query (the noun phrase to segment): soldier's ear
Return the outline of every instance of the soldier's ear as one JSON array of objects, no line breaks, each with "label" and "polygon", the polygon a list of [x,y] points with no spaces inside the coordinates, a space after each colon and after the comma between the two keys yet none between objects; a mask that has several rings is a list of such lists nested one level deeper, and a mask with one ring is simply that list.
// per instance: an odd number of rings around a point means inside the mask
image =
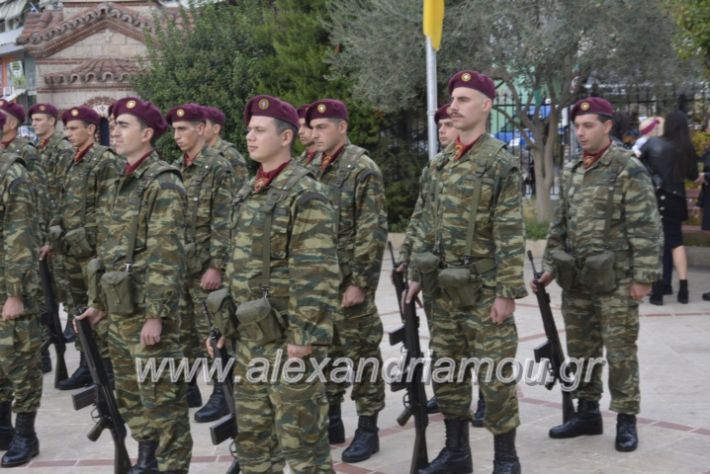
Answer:
[{"label": "soldier's ear", "polygon": [[153,128],[148,127],[144,127],[142,131],[142,141],[149,143],[151,143],[155,132]]},{"label": "soldier's ear", "polygon": [[338,123],[338,131],[342,134],[343,134],[347,133],[348,129],[348,122],[344,120],[340,120]]}]

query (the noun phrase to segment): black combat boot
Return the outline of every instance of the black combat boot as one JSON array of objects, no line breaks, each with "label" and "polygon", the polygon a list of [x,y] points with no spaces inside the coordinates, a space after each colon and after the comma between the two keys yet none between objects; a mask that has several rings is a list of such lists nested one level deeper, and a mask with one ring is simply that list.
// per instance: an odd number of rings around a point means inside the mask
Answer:
[{"label": "black combat boot", "polygon": [[48,347],[44,347],[41,352],[41,365],[43,373],[48,373],[52,371],[52,365],[51,358]]},{"label": "black combat boot", "polygon": [[663,295],[673,295],[673,293],[672,284],[670,283],[666,284],[665,282],[663,285]]},{"label": "black combat boot", "polygon": [[633,415],[619,413],[617,416],[617,431],[615,443],[615,447],[617,451],[626,452],[634,451],[638,445],[638,438],[636,426],[636,417]]},{"label": "black combat boot", "polygon": [[0,465],[3,467],[13,467],[25,464],[35,457],[39,454],[39,441],[36,435],[34,425],[35,424],[36,412],[28,412],[24,413],[18,413],[16,419],[16,430],[9,447],[7,451],[1,460]]},{"label": "black combat boot", "polygon": [[479,397],[477,403],[477,408],[475,412],[473,417],[472,424],[475,427],[484,427],[485,411],[485,400],[481,391],[479,389]]},{"label": "black combat boot", "polygon": [[426,409],[428,414],[432,414],[439,413],[440,411],[438,404],[438,402],[435,396],[434,396],[426,402]]},{"label": "black combat boot", "polygon": [[473,472],[473,466],[469,440],[469,420],[462,420],[456,419],[454,420],[444,419],[445,424],[446,436],[445,446],[434,460],[425,468],[419,470],[417,474],[465,474]]},{"label": "black combat boot", "polygon": [[194,420],[199,423],[204,423],[214,421],[229,413],[229,410],[224,395],[223,384],[218,382],[216,376],[213,380],[213,390],[206,404],[194,414]]},{"label": "black combat boot", "polygon": [[12,440],[14,433],[14,429],[12,423],[12,402],[8,401],[0,402],[0,450],[4,451],[8,449]]},{"label": "black combat boot", "polygon": [[138,458],[136,464],[129,469],[128,474],[158,474],[158,463],[155,455],[158,445],[158,441],[139,441],[138,446]]},{"label": "black combat boot", "polygon": [[512,429],[511,431],[494,436],[494,465],[493,474],[521,474],[521,469],[519,459],[516,452],[515,443],[516,429]]},{"label": "black combat boot", "polygon": [[583,435],[597,435],[603,433],[603,427],[601,414],[599,410],[599,403],[595,401],[589,401],[580,399],[578,405],[578,410],[568,421],[549,430],[549,436],[554,439],[571,438]]},{"label": "black combat boot", "polygon": [[688,287],[688,280],[679,280],[679,284],[680,284],[678,293],[677,298],[678,302],[684,304],[688,304],[689,300]]},{"label": "black combat boot", "polygon": [[663,305],[663,296],[664,292],[663,288],[663,284],[661,280],[657,280],[652,285],[652,289],[649,300],[649,303],[655,305]]},{"label": "black combat boot", "polygon": [[72,323],[73,319],[73,315],[72,317],[68,317],[67,322],[65,328],[63,332],[63,336],[66,343],[71,343],[75,341],[77,336]]},{"label": "black combat boot", "polygon": [[329,421],[328,428],[329,444],[340,444],[345,442],[345,436],[344,427],[341,416],[341,407],[340,403],[329,405],[328,420]]},{"label": "black combat boot", "polygon": [[79,366],[73,374],[68,378],[59,382],[56,387],[58,390],[71,390],[85,387],[92,384],[92,379],[83,351],[80,354],[80,362]]},{"label": "black combat boot", "polygon": [[370,416],[359,416],[358,426],[353,439],[349,447],[344,450],[342,454],[342,462],[353,463],[360,462],[370,458],[374,454],[379,451],[379,442],[377,422],[377,414]]},{"label": "black combat boot", "polygon": [[196,381],[196,376],[188,383],[187,394],[187,402],[189,408],[198,408],[202,406],[202,400],[200,391]]}]

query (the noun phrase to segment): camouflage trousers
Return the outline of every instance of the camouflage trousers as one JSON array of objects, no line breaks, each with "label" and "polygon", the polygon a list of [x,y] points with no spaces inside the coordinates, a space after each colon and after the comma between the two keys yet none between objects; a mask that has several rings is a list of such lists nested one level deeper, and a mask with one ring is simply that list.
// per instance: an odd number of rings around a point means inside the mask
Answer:
[{"label": "camouflage trousers", "polygon": [[133,438],[139,441],[158,441],[157,456],[159,471],[172,470],[187,472],[190,464],[192,447],[186,395],[186,386],[182,379],[173,381],[169,369],[153,378],[149,372],[144,381],[138,378],[137,367],[139,358],[144,367],[153,358],[157,368],[163,359],[172,358],[177,366],[183,357],[179,345],[179,330],[177,322],[163,319],[160,342],[151,346],[143,346],[140,341],[140,334],[145,320],[143,314],[125,317],[110,316],[109,337],[109,349],[114,369],[116,397],[120,413],[131,430]]},{"label": "camouflage trousers", "polygon": [[603,357],[603,348],[606,348],[606,358],[609,368],[608,382],[611,395],[610,409],[618,413],[637,414],[640,409],[639,370],[637,354],[637,342],[639,330],[639,310],[638,303],[629,297],[630,281],[626,280],[620,283],[614,292],[606,294],[593,294],[576,290],[562,292],[562,312],[566,327],[568,357],[585,360],[579,367],[581,371],[577,376],[582,378],[577,390],[573,391],[573,397],[593,401],[599,401],[603,392],[602,373],[602,364],[597,364],[589,371],[591,359]]},{"label": "camouflage trousers", "polygon": [[[484,288],[476,305],[460,311],[452,307],[451,303],[438,294],[433,302],[429,323],[431,336],[432,366],[451,367],[442,360],[453,360],[453,377],[434,383],[434,391],[441,411],[446,419],[471,419],[472,385],[471,369],[476,369],[480,390],[486,402],[484,425],[493,434],[503,434],[520,425],[519,416],[516,383],[512,378],[513,368],[509,363],[501,364],[505,359],[512,360],[516,355],[518,340],[516,325],[512,316],[499,325],[492,323],[489,313],[495,298],[494,292]],[[463,364],[467,364],[462,377],[458,378]]]},{"label": "camouflage trousers", "polygon": [[41,322],[36,314],[22,316],[16,320],[6,321],[0,319],[0,401],[2,402],[14,400],[13,410],[17,413],[35,412],[39,408],[42,391],[42,374],[40,360],[40,350],[42,342]]},{"label": "camouflage trousers", "polygon": [[[282,340],[274,343],[256,344],[240,340],[237,344],[234,391],[236,410],[238,414],[238,434],[235,440],[242,473],[246,474],[259,473],[282,473],[285,461],[294,473],[333,473],[327,430],[327,416],[328,406],[322,379],[306,380],[313,373],[310,358],[304,359],[305,366],[304,377],[299,380],[285,378],[283,363],[287,361],[286,343]],[[265,379],[254,379],[258,374],[249,366],[259,360],[268,361],[270,369]],[[273,370],[280,365],[282,369],[274,375]],[[321,360],[316,354],[314,361]]]},{"label": "camouflage trousers", "polygon": [[200,287],[201,273],[187,278],[187,282],[180,301],[180,342],[184,355],[192,361],[198,358],[206,356],[205,345],[205,341],[208,337],[210,328],[207,318],[203,312],[203,302],[207,297],[209,292],[204,290]]},{"label": "camouflage trousers", "polygon": [[[358,416],[371,416],[376,414],[384,408],[385,398],[384,382],[381,371],[383,364],[381,352],[379,346],[383,337],[383,326],[375,305],[374,296],[368,296],[364,303],[356,307],[343,309],[344,316],[337,319],[334,323],[334,333],[333,342],[328,351],[328,356],[331,361],[326,371],[327,381],[326,388],[329,405],[342,403],[346,391],[350,383],[343,381],[332,382],[331,373],[343,365],[337,363],[338,359],[346,358],[352,361],[354,373],[361,372],[353,384],[351,399],[356,402],[356,408]],[[360,364],[364,370],[358,371]]]}]

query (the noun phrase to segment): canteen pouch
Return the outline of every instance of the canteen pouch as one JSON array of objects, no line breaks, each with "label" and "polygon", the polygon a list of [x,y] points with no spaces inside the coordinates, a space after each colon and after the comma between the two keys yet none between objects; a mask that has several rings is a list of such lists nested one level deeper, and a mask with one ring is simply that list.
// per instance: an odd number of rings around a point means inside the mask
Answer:
[{"label": "canteen pouch", "polygon": [[569,290],[575,286],[577,274],[576,262],[573,256],[561,249],[554,249],[549,252],[549,257],[555,269],[555,275],[559,286],[565,290]]},{"label": "canteen pouch", "polygon": [[438,283],[440,288],[456,307],[466,307],[475,305],[480,295],[481,287],[480,278],[472,279],[469,268],[463,267],[453,267],[441,270],[438,274]]},{"label": "canteen pouch", "polygon": [[53,248],[58,250],[62,250],[62,243],[61,241],[64,231],[61,225],[57,224],[55,225],[51,225],[48,230],[48,240],[50,244]]},{"label": "canteen pouch", "polygon": [[586,258],[580,276],[580,283],[587,291],[599,293],[606,293],[614,291],[618,286],[615,269],[615,253],[609,250],[606,250],[590,256]]},{"label": "canteen pouch", "polygon": [[440,260],[438,256],[430,252],[421,253],[412,255],[411,262],[414,267],[421,275],[421,279],[422,289],[424,293],[431,294],[436,291],[439,285],[438,280],[438,273]]},{"label": "canteen pouch", "polygon": [[100,280],[104,272],[104,267],[102,261],[97,258],[92,258],[87,265],[87,277],[88,295],[89,301],[97,301],[100,297],[101,285]]},{"label": "canteen pouch", "polygon": [[206,299],[207,309],[212,317],[215,327],[220,328],[224,334],[233,335],[234,331],[233,318],[235,314],[234,305],[228,290],[225,287],[220,289],[210,292]]},{"label": "canteen pouch", "polygon": [[89,242],[85,228],[80,227],[67,232],[64,236],[64,242],[67,254],[77,258],[83,258],[91,256],[94,252],[92,247]]},{"label": "canteen pouch", "polygon": [[126,271],[112,271],[104,273],[100,280],[105,302],[109,313],[119,315],[129,315],[134,313],[135,309],[132,284],[130,272]]},{"label": "canteen pouch", "polygon": [[236,315],[238,326],[239,339],[248,341],[253,343],[262,344],[273,342],[282,338],[284,333],[284,329],[280,321],[280,314],[274,309],[273,309],[266,296],[261,298],[245,302],[239,305],[236,310]]},{"label": "canteen pouch", "polygon": [[202,263],[197,252],[196,243],[192,242],[185,245],[185,249],[187,265],[188,274],[192,275],[201,271],[202,269]]}]

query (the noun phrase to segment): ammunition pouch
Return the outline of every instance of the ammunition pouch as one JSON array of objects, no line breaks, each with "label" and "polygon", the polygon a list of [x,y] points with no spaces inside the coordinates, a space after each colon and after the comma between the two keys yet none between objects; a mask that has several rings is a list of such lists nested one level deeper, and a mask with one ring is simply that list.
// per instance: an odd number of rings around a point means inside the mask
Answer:
[{"label": "ammunition pouch", "polygon": [[278,311],[273,308],[269,302],[267,296],[261,298],[245,302],[239,305],[236,310],[236,316],[239,327],[238,332],[240,340],[247,341],[258,344],[264,344],[273,342],[282,338],[284,334],[284,327],[281,316]]},{"label": "ammunition pouch", "polygon": [[227,288],[221,288],[221,289],[210,292],[206,299],[207,309],[214,319],[215,326],[221,329],[223,333],[227,332],[223,328],[233,327],[232,320],[235,314],[234,305]]},{"label": "ammunition pouch", "polygon": [[87,290],[89,301],[96,301],[100,299],[101,283],[100,281],[105,269],[102,262],[99,258],[92,258],[87,265]]},{"label": "ammunition pouch", "polygon": [[64,232],[64,230],[61,225],[57,224],[55,225],[51,225],[48,230],[48,235],[47,235],[49,243],[54,250],[63,253],[62,239]]},{"label": "ammunition pouch", "polygon": [[608,293],[614,291],[618,286],[615,268],[615,255],[613,251],[609,250],[604,251],[588,256],[585,260],[579,275],[580,285],[586,290],[590,292],[601,293]]},{"label": "ammunition pouch", "polygon": [[80,227],[65,233],[63,239],[65,251],[66,254],[76,258],[85,258],[93,255],[94,251],[93,247],[89,241],[87,232],[84,227]]},{"label": "ammunition pouch", "polygon": [[549,257],[555,269],[556,278],[559,285],[563,290],[570,290],[575,286],[577,278],[577,274],[576,259],[570,254],[561,249],[552,249],[549,253]]},{"label": "ammunition pouch", "polygon": [[453,268],[442,269],[438,274],[439,287],[447,298],[457,307],[465,307],[474,305],[479,298],[481,289],[480,280],[471,278],[471,271],[467,268]]},{"label": "ammunition pouch", "polygon": [[422,289],[424,293],[431,294],[435,292],[439,286],[438,279],[438,273],[440,261],[439,257],[430,252],[421,253],[412,255],[411,259],[411,263],[414,267],[421,275],[421,279]]},{"label": "ammunition pouch", "polygon": [[135,307],[133,285],[131,275],[129,271],[112,271],[104,273],[100,280],[105,302],[109,313],[117,315],[129,315],[135,313]]}]

